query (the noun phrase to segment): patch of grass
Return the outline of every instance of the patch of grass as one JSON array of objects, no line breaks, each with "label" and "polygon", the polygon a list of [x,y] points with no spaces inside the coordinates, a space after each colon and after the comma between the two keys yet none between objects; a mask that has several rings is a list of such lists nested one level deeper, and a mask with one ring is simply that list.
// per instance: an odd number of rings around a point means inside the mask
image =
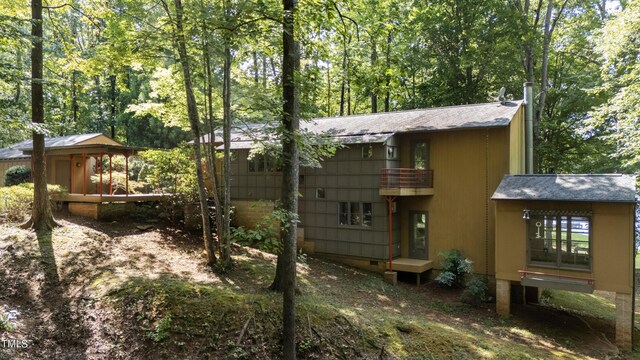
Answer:
[{"label": "patch of grass", "polygon": [[610,300],[596,294],[589,294],[557,290],[545,290],[545,303],[553,307],[575,312],[578,313],[609,320],[615,320],[615,304]]}]

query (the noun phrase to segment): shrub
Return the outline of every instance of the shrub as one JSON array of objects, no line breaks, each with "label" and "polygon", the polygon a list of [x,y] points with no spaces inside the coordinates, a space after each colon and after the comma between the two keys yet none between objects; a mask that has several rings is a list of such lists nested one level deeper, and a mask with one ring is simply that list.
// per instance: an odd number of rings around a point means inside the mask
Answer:
[{"label": "shrub", "polygon": [[4,178],[4,182],[5,186],[10,186],[22,184],[30,181],[31,171],[29,167],[21,165],[17,165],[19,166],[14,166],[8,169],[5,173]]},{"label": "shrub", "polygon": [[[33,198],[34,190],[33,183],[23,183],[23,184],[0,188],[0,214],[2,215],[10,221],[22,221],[29,215]],[[62,194],[66,193],[66,189],[58,185],[47,185],[49,195],[56,194]]]},{"label": "shrub", "polygon": [[442,286],[450,288],[463,286],[466,275],[472,272],[473,270],[471,263],[468,259],[465,258],[459,250],[454,249],[446,253],[438,254],[444,258],[442,265],[442,272],[435,278],[436,282]]},{"label": "shrub", "polygon": [[489,298],[488,293],[488,285],[486,277],[482,276],[474,276],[467,284],[465,289],[462,294],[462,300],[465,302],[477,307],[482,303],[488,301]]},{"label": "shrub", "polygon": [[276,230],[282,220],[284,215],[284,211],[280,209],[272,212],[264,217],[257,223],[253,229],[247,229],[242,226],[232,229],[231,233],[233,241],[244,245],[254,247],[266,252],[277,254],[282,250],[282,244]]}]

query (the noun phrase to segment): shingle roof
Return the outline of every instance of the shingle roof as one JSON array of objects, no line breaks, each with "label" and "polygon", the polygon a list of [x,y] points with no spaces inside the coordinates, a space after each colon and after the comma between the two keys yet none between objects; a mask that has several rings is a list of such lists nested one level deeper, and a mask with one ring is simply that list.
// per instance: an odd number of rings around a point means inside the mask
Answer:
[{"label": "shingle roof", "polygon": [[504,177],[492,197],[493,200],[543,200],[568,201],[615,202],[624,202],[631,203],[635,202],[636,192],[636,177],[632,175],[610,174],[586,174],[584,175],[508,175]]},{"label": "shingle roof", "polygon": [[[101,133],[92,133],[90,134],[85,134],[64,136],[48,138],[45,138],[45,148],[59,147],[76,145],[93,138],[102,135]],[[31,150],[33,147],[31,138],[5,148],[0,149],[0,159],[13,159],[30,158],[30,156],[23,153],[23,150]]]},{"label": "shingle roof", "polygon": [[521,105],[522,101],[501,103],[497,102],[480,104],[443,107],[395,112],[316,119],[305,124],[301,124],[301,128],[305,128],[315,133],[325,133],[339,135],[355,135],[389,133],[397,133],[427,131],[437,131],[454,129],[479,128],[507,126],[510,122]]},{"label": "shingle roof", "polygon": [[[507,126],[522,105],[522,101],[499,103],[499,102],[404,111],[314,119],[301,122],[300,128],[314,134],[329,136],[342,144],[363,143],[381,143],[397,133],[495,127]],[[232,149],[251,148],[254,141],[264,140],[264,130],[278,125],[276,124],[243,124],[234,126],[231,135]],[[222,133],[216,132],[216,142],[221,142]],[[208,142],[210,138],[206,135],[202,138],[202,142]]]}]

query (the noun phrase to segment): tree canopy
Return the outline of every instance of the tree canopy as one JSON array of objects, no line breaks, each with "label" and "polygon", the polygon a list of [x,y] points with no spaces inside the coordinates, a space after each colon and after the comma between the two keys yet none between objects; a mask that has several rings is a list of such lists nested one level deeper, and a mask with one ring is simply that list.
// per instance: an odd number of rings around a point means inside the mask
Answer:
[{"label": "tree canopy", "polygon": [[[537,107],[536,147],[538,172],[593,172],[636,171],[639,159],[638,130],[638,1],[576,0],[484,0],[480,1],[328,0],[303,0],[297,5],[296,38],[301,58],[297,78],[300,84],[300,110],[302,118],[346,115],[493,101],[501,86],[512,99],[522,99],[522,82],[534,81]],[[191,140],[182,68],[174,53],[173,18],[164,0],[51,1],[44,4],[44,103],[47,135],[102,132],[130,145],[170,148],[185,140]],[[225,43],[229,53],[229,116],[231,123],[272,122],[281,118],[282,50],[282,5],[277,1],[237,1],[183,0],[185,47],[190,64],[194,96],[203,133],[221,125],[224,117]],[[5,146],[28,137],[32,128],[29,117],[30,24],[28,3],[15,0],[0,3],[0,145]]]}]

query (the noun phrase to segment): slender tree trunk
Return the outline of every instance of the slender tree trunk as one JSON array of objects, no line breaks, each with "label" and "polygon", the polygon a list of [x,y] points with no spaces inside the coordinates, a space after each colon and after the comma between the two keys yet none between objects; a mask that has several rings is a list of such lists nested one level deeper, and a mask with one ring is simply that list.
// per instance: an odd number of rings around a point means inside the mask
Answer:
[{"label": "slender tree trunk", "polygon": [[391,66],[391,60],[390,56],[392,37],[392,33],[390,30],[387,37],[387,44],[385,58],[386,56],[386,74],[385,76],[386,80],[386,84],[384,104],[384,111],[389,113],[390,109],[390,83],[391,79],[388,73]]},{"label": "slender tree trunk", "polygon": [[[374,83],[372,84],[371,93],[371,112],[373,113],[377,113],[377,81],[375,81],[375,76],[374,78]],[[372,43],[371,66],[372,70],[372,74],[376,74],[374,70],[377,62],[377,50],[376,45],[374,40]]]},{"label": "slender tree trunk", "polygon": [[[32,174],[34,186],[34,198],[31,217],[29,221],[22,225],[25,229],[30,227],[39,232],[43,232],[50,231],[53,227],[57,225],[53,217],[47,189],[46,164],[44,134],[40,133],[38,129],[32,132],[33,149],[32,156]],[[31,32],[32,38],[31,61],[31,70],[32,122],[36,124],[44,124],[44,101],[43,84],[44,80],[43,75],[43,33],[42,10],[42,0],[32,0],[31,4],[32,16],[32,27]]]},{"label": "slender tree trunk", "polygon": [[[218,173],[216,163],[216,137],[215,133],[216,129],[213,116],[213,79],[211,69],[211,57],[210,55],[208,41],[205,34],[203,41],[203,54],[205,69],[206,92],[207,106],[207,120],[209,136],[209,142],[204,146],[207,151],[207,166],[209,178],[211,179],[212,185],[211,191],[215,207],[216,229],[218,244],[221,245],[222,240],[229,229],[224,226],[227,223],[223,223],[223,211],[220,199],[220,187],[218,183]],[[206,21],[203,20],[203,33],[208,35],[208,30],[206,25]],[[224,258],[222,251],[220,251],[220,255]]]},{"label": "slender tree trunk", "polygon": [[73,70],[72,73],[71,95],[72,97],[72,112],[73,126],[75,127],[77,126],[79,106],[78,103],[77,94],[78,82],[77,77],[78,79],[78,74],[77,70]]},{"label": "slender tree trunk", "polygon": [[116,75],[112,75],[109,77],[110,85],[110,94],[111,98],[110,111],[110,130],[111,138],[115,140],[116,124],[117,97],[116,80]]},{"label": "slender tree trunk", "polygon": [[[175,19],[175,40],[179,57],[179,61],[182,65],[187,103],[188,116],[192,133],[194,137],[194,146],[199,199],[202,218],[204,243],[207,255],[207,265],[214,266],[217,260],[216,258],[212,234],[209,218],[209,212],[206,191],[204,181],[200,141],[201,135],[199,125],[199,116],[191,79],[190,66],[186,47],[186,43],[183,26],[183,8],[181,0],[174,0],[176,14]],[[165,5],[166,12],[170,15],[169,9]]]},{"label": "slender tree trunk", "polygon": [[327,67],[327,117],[331,116],[331,101],[332,97],[331,96],[331,86],[330,67],[330,63]]},{"label": "slender tree trunk", "polygon": [[258,56],[256,51],[254,51],[252,52],[253,60],[253,68],[254,78],[254,82],[257,89],[259,82],[259,73]]},{"label": "slender tree trunk", "polygon": [[[22,88],[21,83],[22,85],[22,81],[23,80],[19,79],[16,82],[16,89],[14,99],[14,104],[18,105],[20,101]],[[17,47],[16,50],[16,69],[22,69],[23,64],[22,49],[21,47]]]},{"label": "slender tree trunk", "polygon": [[[230,45],[230,33],[226,33],[224,37],[224,53],[223,98],[223,124],[224,158],[224,195],[223,206],[224,212],[223,216],[224,226],[224,234],[222,248],[222,257],[224,261],[224,266],[227,267],[231,266],[230,246],[230,234],[231,200],[230,196],[231,176],[231,159],[230,146],[231,140],[230,136],[231,128],[231,102],[230,98],[231,86],[231,65],[232,59]],[[228,0],[225,0],[225,18],[230,22],[230,5]]]},{"label": "slender tree trunk", "polygon": [[262,57],[262,82],[263,88],[267,89],[267,66],[266,55],[263,54]]},{"label": "slender tree trunk", "polygon": [[101,84],[99,75],[95,75],[94,78],[96,92],[95,97],[96,95],[96,103],[97,119],[96,119],[98,123],[96,127],[96,132],[104,132],[104,126],[102,97]]},{"label": "slender tree trunk", "polygon": [[294,36],[294,14],[297,0],[283,0],[284,11],[283,32],[283,122],[284,130],[282,136],[283,158],[282,208],[287,214],[286,219],[281,225],[281,238],[283,245],[283,249],[278,258],[276,273],[272,289],[283,290],[283,357],[288,360],[296,358],[295,345],[295,299],[296,277],[296,246],[298,198],[299,154],[297,140],[299,125],[299,106],[295,74],[299,64],[299,56]]}]

